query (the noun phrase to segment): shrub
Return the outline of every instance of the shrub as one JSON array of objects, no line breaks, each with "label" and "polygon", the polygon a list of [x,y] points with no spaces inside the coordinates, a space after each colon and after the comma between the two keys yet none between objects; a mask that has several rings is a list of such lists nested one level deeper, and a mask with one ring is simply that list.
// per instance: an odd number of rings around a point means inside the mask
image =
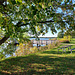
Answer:
[{"label": "shrub", "polygon": [[55,46],[59,46],[60,45],[60,41],[58,39],[57,42],[56,41]]},{"label": "shrub", "polygon": [[20,44],[18,49],[17,49],[15,53],[17,57],[18,56],[21,56],[30,54],[35,53],[39,51],[39,52],[44,51],[48,49],[51,49],[55,47],[61,45],[59,43],[61,42],[57,41],[55,42],[54,42],[51,44],[45,46],[37,47],[39,48],[35,47],[32,47],[32,44],[30,47],[30,43],[26,43],[23,45],[24,44]]},{"label": "shrub", "polygon": [[32,42],[28,41],[30,42],[20,43],[18,48],[15,52],[15,55],[18,56],[26,55],[30,54],[30,48],[33,47]]},{"label": "shrub", "polygon": [[70,43],[70,41],[66,39],[61,39],[60,42],[63,43]]},{"label": "shrub", "polygon": [[31,48],[30,49],[31,53],[35,53],[38,52],[38,48],[37,47],[33,47]]},{"label": "shrub", "polygon": [[69,40],[66,40],[62,43],[70,43]]},{"label": "shrub", "polygon": [[52,38],[54,39],[50,39],[53,40],[57,40],[57,38]]}]

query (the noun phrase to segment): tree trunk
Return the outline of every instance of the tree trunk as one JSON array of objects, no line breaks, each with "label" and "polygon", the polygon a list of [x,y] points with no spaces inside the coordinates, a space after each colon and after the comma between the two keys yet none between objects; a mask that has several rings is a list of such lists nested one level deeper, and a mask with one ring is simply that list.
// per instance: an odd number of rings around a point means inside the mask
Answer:
[{"label": "tree trunk", "polygon": [[9,37],[10,36],[6,37],[8,36],[4,36],[0,41],[0,45],[6,41]]}]

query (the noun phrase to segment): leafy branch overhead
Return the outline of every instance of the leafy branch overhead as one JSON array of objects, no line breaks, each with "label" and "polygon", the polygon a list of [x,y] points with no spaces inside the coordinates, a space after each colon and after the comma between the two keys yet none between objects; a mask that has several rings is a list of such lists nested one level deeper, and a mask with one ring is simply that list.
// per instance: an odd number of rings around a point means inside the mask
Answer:
[{"label": "leafy branch overhead", "polygon": [[[0,40],[1,42],[3,38],[4,39],[6,40],[11,36],[12,37],[16,37],[20,38],[17,36],[21,33],[27,32],[31,34],[34,34],[36,37],[42,33],[43,34],[47,33],[49,29],[53,32],[52,33],[58,32],[57,31],[57,29],[66,30],[66,29],[75,30],[75,7],[74,9],[75,5],[74,0],[55,0],[57,1],[53,0],[0,0],[0,26],[1,30],[5,32],[4,37]],[[1,44],[0,42],[0,46],[3,42],[5,42],[4,40]],[[5,39],[6,37],[7,39]]]}]

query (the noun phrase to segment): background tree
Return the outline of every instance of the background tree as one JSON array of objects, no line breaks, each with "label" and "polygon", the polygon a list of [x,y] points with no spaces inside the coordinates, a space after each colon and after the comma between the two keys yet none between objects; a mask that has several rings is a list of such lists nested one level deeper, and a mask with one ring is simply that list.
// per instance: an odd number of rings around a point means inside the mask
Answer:
[{"label": "background tree", "polygon": [[61,30],[60,32],[59,32],[57,37],[59,38],[63,38],[64,34]]},{"label": "background tree", "polygon": [[71,36],[75,38],[75,31],[72,31],[71,34]]},{"label": "background tree", "polygon": [[75,37],[75,31],[74,30],[70,31],[72,30],[67,30],[64,34],[65,36],[70,35],[73,37]]}]

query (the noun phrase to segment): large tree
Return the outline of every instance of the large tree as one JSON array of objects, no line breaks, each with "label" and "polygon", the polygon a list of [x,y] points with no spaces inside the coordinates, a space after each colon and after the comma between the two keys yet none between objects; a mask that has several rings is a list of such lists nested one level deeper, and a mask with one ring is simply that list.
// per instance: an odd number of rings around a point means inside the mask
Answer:
[{"label": "large tree", "polygon": [[36,36],[37,38],[38,36],[38,35],[42,33],[43,34],[47,33],[49,28],[51,28],[49,29],[53,32],[51,33],[57,32],[57,29],[65,30],[68,29],[72,30],[73,29],[75,30],[75,4],[74,0],[0,0],[0,28],[4,33],[4,34],[0,41],[0,45],[6,41],[9,37],[18,37],[18,39],[20,34],[22,36],[24,32],[27,32]]}]

